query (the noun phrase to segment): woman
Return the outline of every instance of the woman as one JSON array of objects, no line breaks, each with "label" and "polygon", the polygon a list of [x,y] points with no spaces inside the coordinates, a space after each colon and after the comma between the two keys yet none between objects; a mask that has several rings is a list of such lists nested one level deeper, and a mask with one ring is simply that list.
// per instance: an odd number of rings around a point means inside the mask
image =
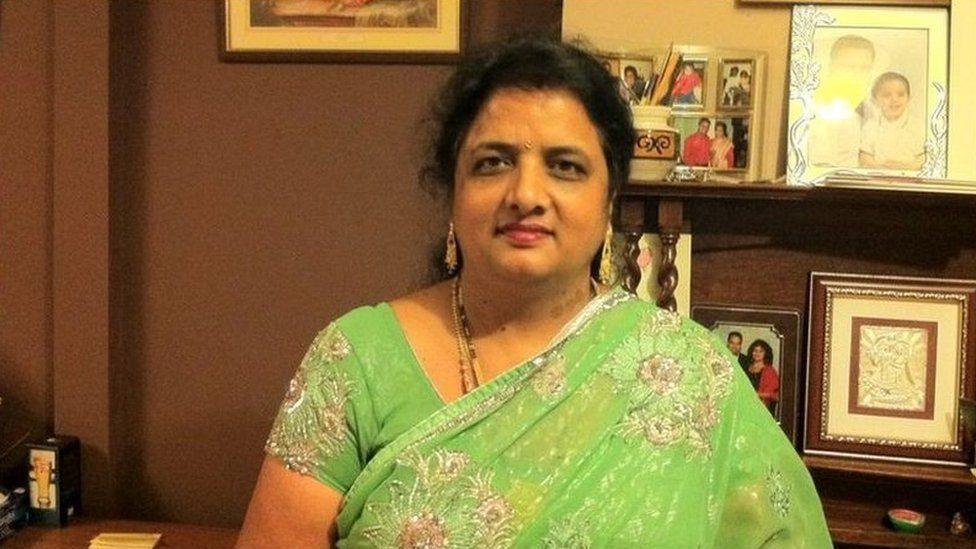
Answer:
[{"label": "woman", "polygon": [[434,115],[439,127],[425,181],[440,184],[450,198],[452,223],[446,241],[449,280],[391,302],[357,309],[336,320],[316,338],[292,382],[269,438],[265,460],[241,535],[241,547],[314,546],[338,539],[338,547],[555,547],[714,546],[758,546],[765,542],[829,547],[823,515],[808,474],[788,442],[755,399],[744,375],[735,373],[727,351],[703,327],[592,280],[596,272],[607,281],[611,200],[627,180],[635,136],[629,110],[598,61],[571,45],[525,38],[464,60],[445,87]]},{"label": "woman", "polygon": [[757,339],[748,347],[747,356],[751,358],[751,363],[747,371],[747,376],[762,402],[773,416],[778,418],[777,409],[779,387],[780,383],[779,376],[773,365],[773,352],[771,347],[765,340]]},{"label": "woman", "polygon": [[715,123],[715,137],[711,139],[710,148],[710,158],[709,165],[714,168],[725,169],[734,167],[734,149],[732,140],[728,138],[727,126],[725,122],[719,121]]}]

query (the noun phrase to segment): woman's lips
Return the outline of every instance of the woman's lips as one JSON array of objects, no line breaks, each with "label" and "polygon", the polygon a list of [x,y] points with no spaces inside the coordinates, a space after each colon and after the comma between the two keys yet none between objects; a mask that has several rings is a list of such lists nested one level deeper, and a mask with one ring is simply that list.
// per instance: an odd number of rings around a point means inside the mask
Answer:
[{"label": "woman's lips", "polygon": [[499,229],[499,233],[503,235],[512,243],[519,246],[530,246],[539,242],[552,235],[552,231],[541,225],[512,223],[503,226]]}]

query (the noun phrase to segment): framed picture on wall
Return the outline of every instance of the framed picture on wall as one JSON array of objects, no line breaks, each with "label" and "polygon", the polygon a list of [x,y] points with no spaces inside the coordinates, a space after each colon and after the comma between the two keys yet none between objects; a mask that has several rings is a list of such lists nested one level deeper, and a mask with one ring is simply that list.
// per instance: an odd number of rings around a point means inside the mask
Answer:
[{"label": "framed picture on wall", "polygon": [[800,329],[800,313],[794,310],[736,305],[703,304],[692,306],[691,317],[710,330],[724,341],[738,364],[746,374],[763,404],[781,426],[785,434],[796,445],[799,431],[797,424],[798,381],[800,357],[799,335]]},{"label": "framed picture on wall", "polygon": [[810,318],[804,447],[805,452],[873,458],[958,464],[973,463],[973,430],[965,428],[961,399],[973,399],[976,394],[976,280],[952,280],[856,275],[813,272],[810,281]]},{"label": "framed picture on wall", "polygon": [[945,8],[833,6],[806,5],[793,7],[790,64],[787,183],[797,185],[829,184],[835,179],[847,184],[863,181],[868,186],[891,178],[936,179],[946,177],[948,142],[948,12]]},{"label": "framed picture on wall", "polygon": [[224,0],[221,7],[223,33],[222,58],[228,61],[273,61],[419,63],[449,63],[457,60],[463,49],[463,17],[461,0],[319,0],[314,2],[301,0]]}]

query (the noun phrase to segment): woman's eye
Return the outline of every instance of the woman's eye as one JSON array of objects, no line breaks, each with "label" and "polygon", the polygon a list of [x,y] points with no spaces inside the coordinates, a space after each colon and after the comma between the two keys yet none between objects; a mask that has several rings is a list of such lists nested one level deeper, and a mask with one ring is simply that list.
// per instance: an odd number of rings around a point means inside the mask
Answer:
[{"label": "woman's eye", "polygon": [[474,173],[481,175],[488,175],[497,173],[505,169],[510,163],[505,158],[498,156],[490,156],[475,160],[474,166]]},{"label": "woman's eye", "polygon": [[565,179],[582,179],[586,174],[585,170],[579,163],[569,160],[557,160],[551,163],[551,171],[558,177]]}]

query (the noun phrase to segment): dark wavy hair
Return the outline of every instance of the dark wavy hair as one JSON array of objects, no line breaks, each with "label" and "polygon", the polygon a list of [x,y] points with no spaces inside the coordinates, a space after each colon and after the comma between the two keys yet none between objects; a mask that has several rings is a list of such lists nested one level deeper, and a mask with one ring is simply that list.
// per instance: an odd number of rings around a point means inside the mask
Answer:
[{"label": "dark wavy hair", "polygon": [[542,90],[565,90],[575,96],[582,104],[599,135],[609,174],[608,198],[612,198],[627,181],[635,139],[631,111],[619,94],[617,79],[608,73],[601,62],[581,47],[534,35],[526,35],[486,47],[463,59],[432,104],[430,122],[433,131],[428,158],[420,173],[421,183],[436,195],[446,191],[447,196],[452,196],[459,149],[478,114],[495,92],[502,89]]},{"label": "dark wavy hair", "polygon": [[773,365],[773,352],[771,346],[765,341],[761,339],[758,339],[751,343],[746,353],[750,360],[752,360],[752,356],[753,350],[757,347],[761,347],[764,351],[764,363],[769,366]]}]

